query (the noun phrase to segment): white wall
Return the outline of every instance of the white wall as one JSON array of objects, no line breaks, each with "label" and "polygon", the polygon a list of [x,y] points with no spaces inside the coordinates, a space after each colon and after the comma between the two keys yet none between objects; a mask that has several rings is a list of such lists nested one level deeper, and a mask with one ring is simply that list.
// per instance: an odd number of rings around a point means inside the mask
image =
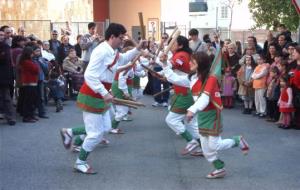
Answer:
[{"label": "white wall", "polygon": [[[185,25],[192,28],[202,28],[203,30],[212,29],[216,28],[216,11],[217,11],[216,7],[218,6],[218,27],[226,28],[229,26],[230,16],[230,11],[228,11],[228,19],[221,19],[221,2],[225,0],[207,0],[208,8],[208,12],[200,15],[189,15],[189,0],[161,0],[161,20],[164,22],[176,22],[180,25]],[[240,5],[237,4],[234,8],[232,26],[232,30],[245,30],[250,29],[254,22],[249,11],[248,6],[249,0],[243,0]]]}]

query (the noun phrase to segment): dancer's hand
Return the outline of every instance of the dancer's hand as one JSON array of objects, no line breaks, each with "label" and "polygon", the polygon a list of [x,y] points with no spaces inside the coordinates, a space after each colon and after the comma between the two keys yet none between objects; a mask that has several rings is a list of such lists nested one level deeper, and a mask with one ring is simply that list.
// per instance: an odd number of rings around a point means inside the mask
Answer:
[{"label": "dancer's hand", "polygon": [[113,101],[113,96],[109,93],[107,93],[103,98],[106,103],[109,103]]},{"label": "dancer's hand", "polygon": [[189,122],[193,119],[194,115],[194,113],[190,111],[187,111],[186,115],[186,119],[188,123]]},{"label": "dancer's hand", "polygon": [[140,40],[139,44],[136,46],[137,50],[139,50],[139,51],[143,49],[143,48],[147,46],[147,42],[149,41],[145,40]]}]

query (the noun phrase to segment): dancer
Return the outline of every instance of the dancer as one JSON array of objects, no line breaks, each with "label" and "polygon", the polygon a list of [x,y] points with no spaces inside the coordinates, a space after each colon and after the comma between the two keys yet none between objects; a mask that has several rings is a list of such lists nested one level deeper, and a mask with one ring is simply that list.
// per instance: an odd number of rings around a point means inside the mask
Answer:
[{"label": "dancer", "polygon": [[[171,100],[169,112],[165,120],[167,124],[175,133],[180,135],[187,141],[187,145],[181,152],[182,155],[187,155],[185,154],[191,153],[197,149],[197,153],[194,154],[202,155],[201,149],[199,148],[200,144],[200,139],[197,126],[196,120],[193,120],[189,123],[184,122],[185,116],[187,110],[193,103],[193,98],[188,86],[181,85],[181,84],[174,81],[172,77],[167,77],[168,81],[173,84],[174,94]],[[176,73],[182,76],[186,76],[190,73],[190,69],[189,64],[192,51],[189,47],[188,39],[183,36],[178,36],[178,37],[171,49],[173,55],[169,64]],[[167,57],[166,55],[163,56]]]},{"label": "dancer", "polygon": [[111,130],[111,122],[110,115],[108,111],[110,107],[113,97],[109,92],[113,75],[112,68],[122,64],[128,63],[131,60],[138,54],[144,42],[142,40],[137,47],[123,54],[119,54],[117,49],[121,46],[126,30],[122,24],[111,23],[105,33],[105,41],[95,48],[91,55],[90,61],[84,75],[85,81],[80,90],[77,101],[77,106],[82,109],[85,128],[85,130],[79,129],[81,130],[63,129],[61,130],[61,134],[64,145],[66,148],[70,148],[73,135],[78,135],[86,133],[86,137],[83,143],[78,157],[73,168],[77,171],[86,174],[94,174],[96,173],[86,161],[89,153],[93,151],[97,144],[101,142],[104,132]]},{"label": "dancer", "polygon": [[249,152],[249,147],[242,136],[235,136],[230,139],[222,139],[220,135],[222,131],[221,113],[222,107],[222,103],[217,78],[214,76],[209,76],[209,72],[211,64],[211,59],[205,52],[198,52],[193,54],[190,63],[191,74],[188,77],[179,75],[174,72],[166,65],[164,70],[165,76],[173,79],[173,81],[184,86],[190,86],[195,102],[192,106],[189,107],[186,116],[187,121],[192,122],[196,114],[198,123],[202,150],[205,157],[208,161],[214,165],[215,170],[207,175],[207,178],[217,178],[224,177],[226,173],[224,168],[225,164],[218,157],[218,151],[227,149],[233,147],[239,146],[245,155]]}]

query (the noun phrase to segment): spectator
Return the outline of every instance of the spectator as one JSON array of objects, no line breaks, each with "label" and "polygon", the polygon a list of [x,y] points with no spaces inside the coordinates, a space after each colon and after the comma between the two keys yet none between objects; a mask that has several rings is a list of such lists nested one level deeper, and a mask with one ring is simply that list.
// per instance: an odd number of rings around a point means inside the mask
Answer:
[{"label": "spectator", "polygon": [[220,40],[219,35],[220,34],[215,33],[213,38],[214,38],[213,42],[212,43],[213,47],[216,49],[222,48],[224,44],[224,41]]},{"label": "spectator", "polygon": [[203,37],[203,41],[205,42],[210,41],[211,43],[211,40],[209,34],[204,34]]},{"label": "spectator", "polygon": [[268,51],[269,53],[269,48],[270,44],[276,43],[276,40],[271,31],[268,31],[267,35],[267,39],[264,43],[263,50],[264,55],[267,55]]},{"label": "spectator", "polygon": [[278,100],[280,95],[280,89],[279,80],[280,72],[278,68],[276,67],[274,67],[270,69],[269,77],[270,75],[270,82],[268,83],[267,84],[266,99],[267,105],[267,118],[266,120],[270,122],[276,122],[279,118],[279,108],[277,105]]},{"label": "spectator", "polygon": [[291,86],[293,91],[293,95],[294,99],[293,104],[295,108],[295,112],[293,120],[294,128],[300,130],[300,46],[296,46],[294,51],[293,53],[293,57],[297,62],[297,67],[291,71]]},{"label": "spectator", "polygon": [[68,72],[68,82],[70,87],[69,88],[70,92],[69,93],[71,97],[75,94],[73,94],[73,90],[74,90],[78,92],[83,83],[84,79],[83,73],[84,71],[84,63],[76,56],[76,52],[75,49],[71,48],[68,53],[68,56],[64,59],[63,64],[63,70]]},{"label": "spectator", "polygon": [[275,57],[280,53],[276,50],[278,49],[276,44],[274,43],[270,43],[268,49],[268,51],[266,55],[266,62],[270,64],[271,64],[275,61]]},{"label": "spectator", "polygon": [[280,125],[279,128],[285,129],[289,129],[291,128],[290,123],[291,125],[292,116],[292,112],[294,112],[293,100],[292,89],[289,84],[288,78],[287,74],[286,76],[282,76],[280,79],[280,83],[281,91],[279,101],[278,99],[279,110],[282,115],[282,119],[283,125]]},{"label": "spectator", "polygon": [[288,58],[287,72],[291,72],[289,71],[296,69],[297,65],[297,61],[294,59],[293,54],[295,50],[295,48],[298,44],[295,42],[291,42],[293,43],[289,43],[287,47],[288,49],[288,56],[287,60]]},{"label": "spectator", "polygon": [[240,68],[239,62],[240,58],[238,54],[236,52],[236,47],[234,43],[231,43],[227,45],[228,55],[228,64],[229,64],[232,76],[236,77],[237,76],[237,72]]},{"label": "spectator", "polygon": [[257,44],[257,40],[256,37],[252,36],[249,36],[247,39],[248,47],[253,48],[254,48],[255,52],[258,54],[259,54],[263,53],[263,49]]},{"label": "spectator", "polygon": [[241,67],[237,73],[237,77],[239,84],[238,95],[240,96],[244,103],[244,107],[243,114],[251,114],[253,105],[254,97],[254,92],[251,76],[256,66],[256,64],[252,56],[246,55],[244,63]]},{"label": "spectator", "polygon": [[[18,36],[14,36],[12,40],[11,52],[12,62],[13,69],[14,79],[16,79],[16,87],[19,87],[20,81],[19,82],[20,71],[18,65],[19,67],[19,60],[20,56],[22,53],[23,49],[25,46],[26,39],[22,36],[16,35]],[[13,97],[14,91],[14,86],[12,86],[11,91],[11,97]],[[15,92],[17,98],[17,89],[15,89]]]},{"label": "spectator", "polygon": [[198,36],[199,36],[199,33],[197,29],[192,28],[189,32],[190,40],[189,45],[190,47],[194,53],[197,52],[207,52],[207,48],[206,43],[200,40]]},{"label": "spectator", "polygon": [[33,52],[33,56],[32,58],[33,62],[37,65],[39,69],[38,84],[37,86],[38,90],[38,100],[37,104],[38,112],[38,116],[45,119],[50,118],[46,115],[45,102],[46,99],[45,94],[45,78],[47,74],[48,76],[48,61],[44,58],[41,55],[41,51],[40,47],[36,45],[32,45]]},{"label": "spectator", "polygon": [[239,57],[243,56],[242,55],[242,46],[240,41],[238,39],[235,44],[236,46],[236,52]]},{"label": "spectator", "polygon": [[278,41],[278,39],[280,35],[284,35],[286,40],[288,43],[292,42],[291,33],[289,30],[287,30],[286,26],[284,24],[280,24],[277,29],[277,30],[279,33],[276,38]]},{"label": "spectator", "polygon": [[22,109],[20,114],[23,116],[23,122],[28,122],[32,123],[37,121],[37,120],[34,115],[34,111],[36,107],[38,98],[38,94],[37,86],[39,74],[39,68],[37,64],[36,64],[32,61],[33,53],[33,49],[30,47],[25,47],[20,58],[21,79],[22,87],[22,92],[19,97],[23,101],[19,102]]},{"label": "spectator", "polygon": [[82,59],[85,64],[85,68],[88,64],[90,59],[91,54],[93,50],[102,40],[98,35],[96,32],[96,23],[92,22],[88,24],[88,29],[89,33],[84,35],[81,39],[80,42],[80,46],[82,50]]},{"label": "spectator", "polygon": [[25,37],[25,28],[22,26],[21,25],[18,29],[18,35],[24,37]]},{"label": "spectator", "polygon": [[287,47],[287,42],[285,36],[286,35],[279,35],[278,38],[278,42],[277,40],[279,51],[279,53],[284,54],[282,55],[287,55],[288,54]]},{"label": "spectator", "polygon": [[208,41],[205,41],[207,46],[207,53],[209,56],[217,54],[216,53],[216,49],[212,46],[212,42],[210,40],[206,40]]},{"label": "spectator", "polygon": [[49,41],[43,41],[42,44],[42,50],[41,54],[42,52],[42,57],[46,59],[46,60],[50,62],[50,61],[54,61],[55,59],[55,57],[50,50],[50,45]]},{"label": "spectator", "polygon": [[6,120],[9,125],[15,125],[16,121],[15,111],[13,107],[12,97],[11,97],[10,93],[11,85],[12,87],[14,82],[13,79],[13,67],[11,63],[11,54],[9,45],[5,43],[5,34],[3,30],[0,30],[0,82],[0,102],[1,110],[4,111],[4,115]]},{"label": "spectator", "polygon": [[6,25],[5,25],[1,27],[0,30],[3,31],[4,31],[4,39],[5,43],[7,43],[11,48],[12,42],[12,37],[13,33],[11,32],[13,32],[11,28],[12,27],[10,27]]},{"label": "spectator", "polygon": [[225,108],[233,108],[233,103],[234,89],[236,85],[235,84],[235,78],[234,78],[230,69],[230,67],[228,67],[225,69],[225,73],[222,82],[223,82],[222,87],[223,104]]},{"label": "spectator", "polygon": [[259,56],[256,52],[255,54],[254,48],[250,48],[248,46],[245,50],[245,55],[239,60],[239,64],[242,65],[244,64],[245,58],[247,56],[252,56],[256,64],[257,62],[257,60]]},{"label": "spectator", "polygon": [[50,48],[51,51],[54,55],[56,59],[57,61],[58,59],[58,50],[61,45],[61,43],[58,39],[58,32],[55,30],[53,30],[51,34],[51,39],[49,40]]},{"label": "spectator", "polygon": [[82,52],[82,50],[80,46],[80,42],[83,36],[80,34],[76,36],[78,37],[76,38],[77,42],[74,47],[75,48],[77,57],[81,58]]},{"label": "spectator", "polygon": [[60,65],[62,65],[64,60],[67,56],[70,49],[73,48],[74,48],[69,42],[69,37],[66,35],[65,35],[61,37],[61,43],[58,49],[58,56],[57,60]]},{"label": "spectator", "polygon": [[55,102],[56,108],[56,112],[61,112],[59,111],[63,110],[63,106],[62,101],[64,97],[65,82],[63,77],[59,72],[59,68],[57,68],[53,67],[49,72],[49,80],[47,84],[47,85],[50,90],[49,96],[53,98]]},{"label": "spectator", "polygon": [[63,70],[67,71],[73,74],[83,74],[83,70],[84,64],[76,55],[76,53],[75,49],[71,48],[68,53],[68,56],[64,59],[63,64]]},{"label": "spectator", "polygon": [[253,80],[253,87],[255,91],[255,99],[256,113],[255,115],[260,117],[261,118],[262,118],[266,116],[266,101],[264,95],[265,95],[266,87],[266,81],[268,73],[268,66],[265,62],[265,57],[261,53],[259,57],[257,60],[257,65],[251,77]]}]

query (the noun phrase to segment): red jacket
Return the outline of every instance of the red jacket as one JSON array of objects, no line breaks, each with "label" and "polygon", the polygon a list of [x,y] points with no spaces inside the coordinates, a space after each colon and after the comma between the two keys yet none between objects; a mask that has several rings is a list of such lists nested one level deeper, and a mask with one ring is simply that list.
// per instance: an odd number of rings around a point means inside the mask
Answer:
[{"label": "red jacket", "polygon": [[20,63],[21,69],[21,82],[23,85],[36,83],[38,82],[39,70],[39,66],[36,64],[31,60],[26,60]]}]

